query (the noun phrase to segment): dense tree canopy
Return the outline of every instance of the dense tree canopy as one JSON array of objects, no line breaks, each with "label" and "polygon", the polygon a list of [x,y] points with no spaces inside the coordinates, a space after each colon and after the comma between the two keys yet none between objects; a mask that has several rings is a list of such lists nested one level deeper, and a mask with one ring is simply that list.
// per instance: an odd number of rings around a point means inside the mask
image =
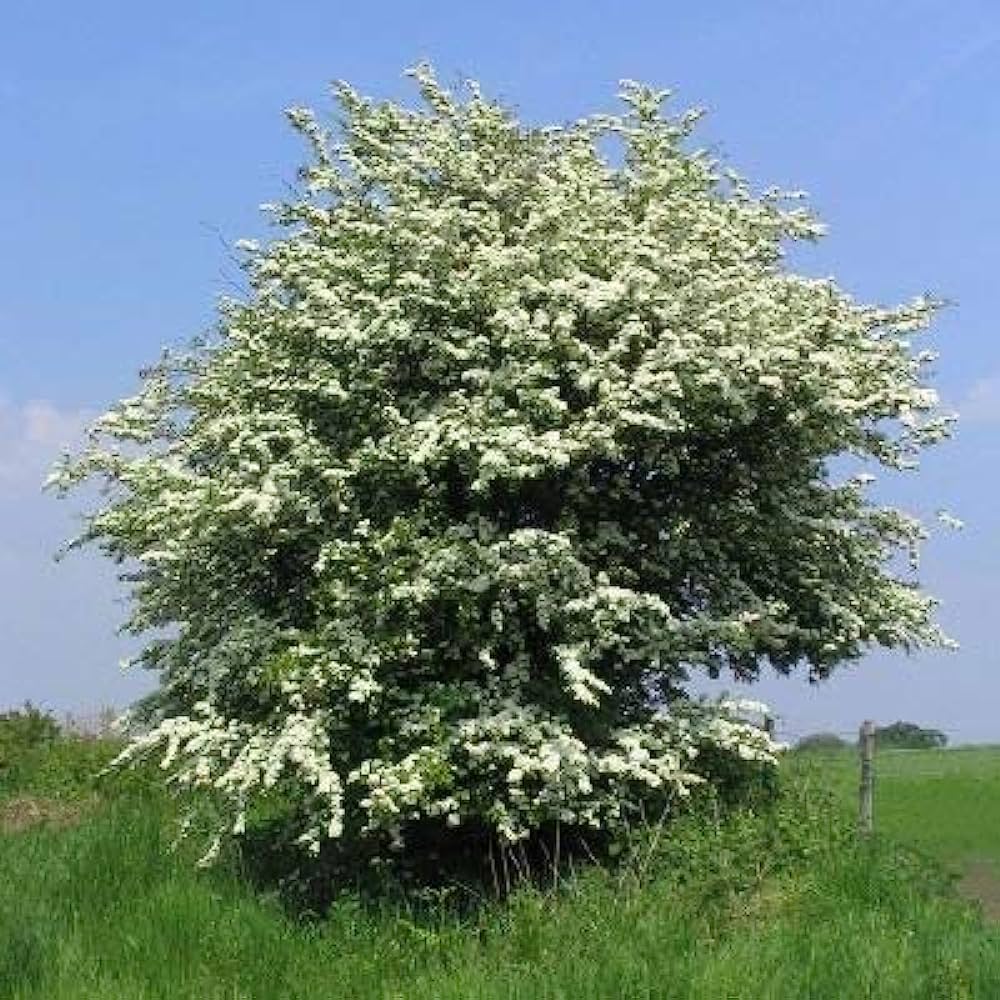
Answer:
[{"label": "dense tree canopy", "polygon": [[828,463],[840,455],[901,469],[948,430],[923,376],[930,354],[912,352],[908,337],[930,321],[937,304],[922,297],[896,309],[858,304],[832,281],[791,274],[783,263],[785,241],[815,239],[822,229],[792,193],[753,193],[742,178],[686,144],[699,114],[665,115],[664,92],[625,82],[621,114],[598,114],[564,127],[528,128],[472,85],[456,97],[423,66],[414,72],[424,103],[418,110],[373,101],[338,83],[339,122],[330,131],[306,109],[289,112],[312,151],[297,194],[271,210],[283,232],[265,246],[242,242],[249,294],[222,303],[215,333],[147,370],[141,391],[98,420],[87,451],[65,461],[52,478],[64,490],[96,473],[110,488],[79,542],[94,541],[125,566],[135,604],[128,628],[160,631],[137,659],[162,678],[137,753],[159,745],[181,782],[212,785],[231,799],[230,829],[240,833],[260,798],[277,787],[297,803],[302,844],[316,851],[326,838],[399,839],[410,821],[479,822],[514,840],[548,819],[607,828],[699,781],[706,750],[768,760],[773,749],[763,732],[685,697],[696,671],[754,679],[764,666],[822,677],[872,644],[908,647],[942,642],[928,599],[893,554],[913,554],[925,531],[917,520],[869,501],[866,475],[835,482]]}]

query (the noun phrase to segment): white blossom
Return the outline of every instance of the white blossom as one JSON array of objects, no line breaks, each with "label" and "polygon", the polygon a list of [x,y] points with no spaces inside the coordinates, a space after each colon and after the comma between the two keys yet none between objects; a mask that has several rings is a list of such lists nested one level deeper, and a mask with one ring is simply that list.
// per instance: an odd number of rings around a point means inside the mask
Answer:
[{"label": "white blossom", "polygon": [[683,694],[696,670],[751,680],[767,665],[820,678],[873,645],[913,647],[947,642],[933,621],[933,601],[893,568],[897,551],[915,557],[926,531],[916,518],[865,498],[870,471],[838,484],[827,473],[832,459],[851,456],[868,468],[905,469],[951,429],[923,375],[933,355],[909,347],[938,306],[924,297],[895,308],[859,304],[831,280],[794,275],[783,264],[786,243],[823,233],[796,193],[754,193],[740,176],[685,145],[700,113],[666,114],[665,92],[623,82],[621,110],[550,129],[527,128],[473,85],[465,98],[449,93],[424,65],[412,71],[425,105],[416,109],[371,100],[338,83],[341,129],[330,133],[304,108],[288,114],[313,151],[299,192],[269,209],[280,229],[271,242],[240,242],[250,292],[245,301],[223,301],[215,335],[150,367],[139,390],[95,423],[87,450],[56,468],[51,485],[64,491],[95,475],[111,487],[80,536],[128,565],[134,607],[126,627],[151,638],[136,661],[161,677],[145,726],[118,763],[151,753],[179,786],[212,789],[230,805],[218,833],[240,836],[268,794],[295,788],[297,839],[305,852],[350,835],[395,850],[413,820],[484,821],[511,840],[550,820],[617,829],[653,801],[668,804],[706,779],[706,751],[769,767],[781,747],[744,716],[764,714],[760,703],[697,705]]}]

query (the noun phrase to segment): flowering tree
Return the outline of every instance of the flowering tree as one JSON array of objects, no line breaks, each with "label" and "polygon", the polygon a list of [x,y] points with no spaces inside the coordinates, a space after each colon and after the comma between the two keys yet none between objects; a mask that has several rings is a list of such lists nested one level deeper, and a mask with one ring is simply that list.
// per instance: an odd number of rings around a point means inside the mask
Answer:
[{"label": "flowering tree", "polygon": [[473,85],[456,98],[424,66],[413,71],[424,103],[420,111],[368,100],[344,83],[335,88],[342,121],[332,134],[306,109],[288,113],[312,149],[297,196],[270,209],[283,232],[265,247],[241,243],[250,291],[245,301],[223,301],[216,334],[147,370],[141,391],[97,420],[85,452],[63,460],[51,479],[63,491],[96,474],[110,488],[74,545],[93,541],[127,567],[134,600],[129,630],[159,630],[137,659],[160,676],[147,731],[124,756],[157,750],[179,783],[212,786],[231,804],[224,828],[238,835],[273,790],[294,803],[295,835],[312,852],[329,840],[390,845],[415,821],[485,825],[510,842],[551,820],[610,830],[704,779],[707,755],[772,761],[775,744],[723,706],[709,710],[685,697],[694,671],[752,680],[764,665],[820,678],[874,644],[909,647],[945,641],[932,620],[933,604],[890,559],[897,550],[914,553],[925,531],[916,519],[869,502],[864,476],[835,481],[827,463],[843,454],[901,469],[949,429],[905,336],[929,322],[936,304],[924,299],[891,310],[857,304],[832,281],[800,277],[783,268],[783,242],[818,237],[822,227],[787,193],[754,195],[741,177],[684,146],[699,114],[665,115],[662,92],[625,82],[622,113],[596,115],[562,128],[527,128]]}]

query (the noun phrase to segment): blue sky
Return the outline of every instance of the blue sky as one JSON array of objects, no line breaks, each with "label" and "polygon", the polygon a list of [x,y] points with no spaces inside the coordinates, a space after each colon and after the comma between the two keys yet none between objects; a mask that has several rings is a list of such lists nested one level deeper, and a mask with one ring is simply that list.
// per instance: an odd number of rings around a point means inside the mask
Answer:
[{"label": "blue sky", "polygon": [[302,152],[280,112],[292,103],[327,107],[327,82],[343,77],[373,95],[410,99],[404,67],[428,57],[444,77],[473,76],[534,123],[563,121],[613,104],[617,80],[628,77],[675,89],[677,107],[700,105],[710,110],[698,138],[758,184],[806,189],[831,236],[793,259],[809,273],[834,275],[860,299],[890,303],[929,291],[956,300],[926,344],[942,352],[934,384],[964,418],[955,439],[929,455],[920,473],[885,485],[884,495],[918,512],[947,507],[967,522],[963,532],[935,534],[924,555],[923,582],[944,601],[940,619],[963,646],[957,653],[873,654],[822,686],[768,679],[754,692],[775,704],[787,733],[853,729],[867,715],[884,722],[905,718],[938,726],[959,740],[1000,740],[1000,657],[992,626],[1000,610],[1000,341],[993,331],[1000,301],[1000,101],[1000,6],[990,0],[897,0],[893,3],[718,0],[714,3],[461,3],[177,2],[166,4],[5,0],[0,50],[0,533],[0,707],[30,699],[62,712],[125,704],[150,682],[117,667],[131,647],[115,633],[124,611],[112,568],[94,554],[55,564],[50,555],[74,529],[73,506],[39,493],[50,458],[95,414],[136,387],[137,370],[161,351],[205,329],[236,274],[225,244],[267,232],[256,206],[280,196]]}]

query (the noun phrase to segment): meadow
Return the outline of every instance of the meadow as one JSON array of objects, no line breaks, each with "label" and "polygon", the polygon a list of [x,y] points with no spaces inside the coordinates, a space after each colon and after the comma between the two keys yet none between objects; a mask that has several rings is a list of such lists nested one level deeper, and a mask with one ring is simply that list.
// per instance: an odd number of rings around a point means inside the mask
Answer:
[{"label": "meadow", "polygon": [[289,913],[276,893],[251,888],[233,857],[213,871],[197,870],[190,851],[171,851],[173,807],[150,773],[96,783],[91,775],[115,748],[106,741],[63,738],[32,749],[0,769],[0,997],[16,1000],[292,1000],[371,998],[404,1000],[678,998],[817,998],[994,998],[1000,995],[1000,931],[957,895],[950,873],[972,858],[996,859],[1000,850],[992,836],[1000,804],[1000,750],[969,750],[883,755],[879,758],[876,838],[864,844],[853,833],[854,754],[789,757],[777,800],[723,811],[706,806],[637,836],[635,852],[615,871],[584,867],[558,883],[522,888],[504,903],[489,902],[461,916],[440,901],[389,904],[344,894],[321,920],[304,921]]},{"label": "meadow", "polygon": [[[875,827],[880,836],[908,845],[940,863],[959,880],[959,889],[980,900],[987,915],[1000,921],[1000,746],[962,746],[951,749],[915,750],[892,749],[877,751],[875,769]],[[857,810],[858,758],[852,749],[833,752],[792,755],[790,762],[795,771],[825,784],[846,812]]]},{"label": "meadow", "polygon": [[[972,746],[938,750],[879,750],[876,759],[875,794],[876,828],[883,834],[916,847],[955,867],[974,862],[995,863],[1000,873],[1000,747]],[[794,759],[794,766],[825,782],[845,808],[855,808],[858,780],[857,753],[851,749],[832,753],[802,755]]]}]

